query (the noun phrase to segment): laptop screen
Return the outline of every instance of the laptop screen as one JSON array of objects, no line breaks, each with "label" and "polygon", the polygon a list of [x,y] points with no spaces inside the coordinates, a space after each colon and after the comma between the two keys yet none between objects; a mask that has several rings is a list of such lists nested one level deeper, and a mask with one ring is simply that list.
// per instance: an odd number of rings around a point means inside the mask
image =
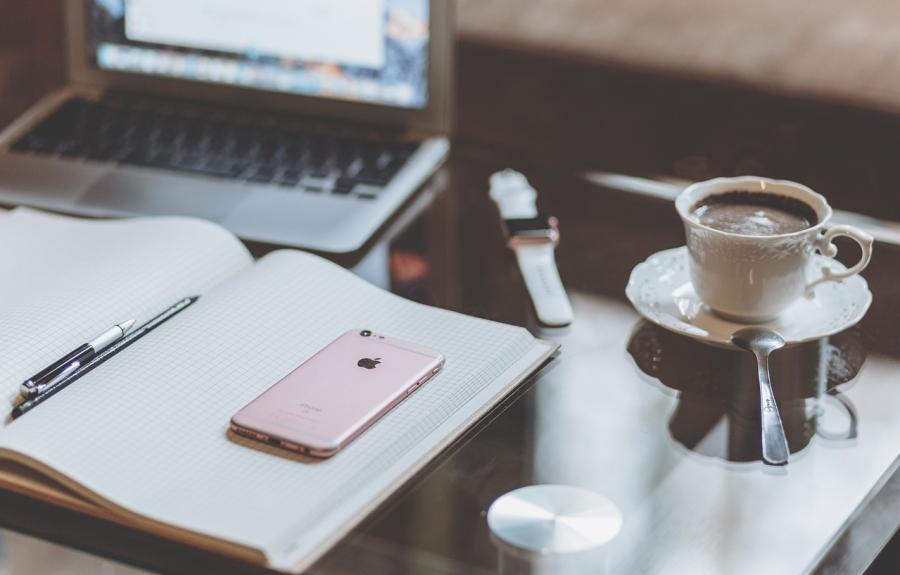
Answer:
[{"label": "laptop screen", "polygon": [[406,108],[425,108],[428,97],[429,0],[88,0],[88,47],[90,60],[101,69],[300,94],[317,97],[343,99]]}]

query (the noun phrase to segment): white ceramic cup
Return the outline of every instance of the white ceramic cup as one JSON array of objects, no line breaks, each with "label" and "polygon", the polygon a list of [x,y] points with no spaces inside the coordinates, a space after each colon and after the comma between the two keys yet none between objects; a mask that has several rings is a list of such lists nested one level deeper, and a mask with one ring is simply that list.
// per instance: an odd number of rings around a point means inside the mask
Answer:
[{"label": "white ceramic cup", "polygon": [[[815,286],[828,281],[837,281],[863,271],[871,259],[873,239],[870,235],[854,227],[843,225],[827,227],[833,212],[823,196],[798,183],[750,176],[730,178],[718,178],[690,185],[676,198],[676,208],[684,224],[688,251],[690,276],[695,292],[712,311],[728,319],[749,323],[759,323],[771,320],[801,297],[812,297]],[[764,192],[797,199],[811,207],[818,218],[814,226],[796,232],[772,235],[745,235],[718,230],[701,224],[693,212],[699,203],[711,196],[732,191]],[[831,241],[837,236],[849,236],[861,246],[862,258],[846,271],[836,272],[826,265],[814,270],[813,253],[818,252],[828,257],[834,257],[838,250]]]}]

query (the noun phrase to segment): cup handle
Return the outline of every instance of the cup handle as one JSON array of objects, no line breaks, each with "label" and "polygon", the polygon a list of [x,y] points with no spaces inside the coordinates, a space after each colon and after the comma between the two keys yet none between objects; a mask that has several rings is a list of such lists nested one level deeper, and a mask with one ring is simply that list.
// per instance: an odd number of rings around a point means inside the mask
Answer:
[{"label": "cup handle", "polygon": [[862,255],[859,261],[845,271],[837,272],[826,266],[821,267],[822,276],[807,285],[806,290],[807,297],[811,297],[816,286],[827,281],[839,281],[858,273],[865,269],[871,260],[874,238],[869,234],[850,225],[838,225],[829,229],[815,241],[815,246],[825,257],[834,258],[837,254],[837,247],[832,243],[834,238],[840,236],[846,236],[857,242],[861,249]]},{"label": "cup handle", "polygon": [[857,411],[853,403],[843,394],[836,388],[828,391],[825,397],[832,397],[846,410],[849,421],[847,429],[842,432],[832,432],[820,429],[817,424],[816,434],[827,440],[836,440],[836,441],[856,439],[858,434],[857,430],[858,424],[858,418]]}]

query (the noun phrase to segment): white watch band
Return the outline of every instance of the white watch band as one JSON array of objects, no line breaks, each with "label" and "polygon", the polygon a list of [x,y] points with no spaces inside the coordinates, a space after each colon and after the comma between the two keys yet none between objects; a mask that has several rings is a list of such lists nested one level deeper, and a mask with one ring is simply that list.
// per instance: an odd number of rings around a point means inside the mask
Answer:
[{"label": "white watch band", "polygon": [[573,320],[573,312],[557,269],[554,254],[554,246],[551,242],[542,244],[525,244],[517,246],[514,249],[519,266],[528,291],[534,303],[538,318],[543,324],[551,326],[559,326],[568,325]]},{"label": "white watch band", "polygon": [[[554,250],[556,245],[549,241],[545,243],[531,244],[519,244],[512,247],[515,252],[519,267],[540,322],[549,326],[566,326],[573,320],[573,312],[556,266]],[[492,175],[490,179],[490,196],[497,203],[502,219],[533,218],[538,216],[536,201],[537,194],[522,174],[511,170],[505,170]]]}]

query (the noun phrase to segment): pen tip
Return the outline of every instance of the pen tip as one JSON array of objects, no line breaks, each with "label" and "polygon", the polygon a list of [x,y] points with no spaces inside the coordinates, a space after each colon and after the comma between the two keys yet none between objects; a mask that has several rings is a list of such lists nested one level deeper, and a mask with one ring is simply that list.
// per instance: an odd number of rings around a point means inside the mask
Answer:
[{"label": "pen tip", "polygon": [[123,333],[128,333],[135,323],[135,319],[131,319],[119,324],[119,326],[123,331]]}]

